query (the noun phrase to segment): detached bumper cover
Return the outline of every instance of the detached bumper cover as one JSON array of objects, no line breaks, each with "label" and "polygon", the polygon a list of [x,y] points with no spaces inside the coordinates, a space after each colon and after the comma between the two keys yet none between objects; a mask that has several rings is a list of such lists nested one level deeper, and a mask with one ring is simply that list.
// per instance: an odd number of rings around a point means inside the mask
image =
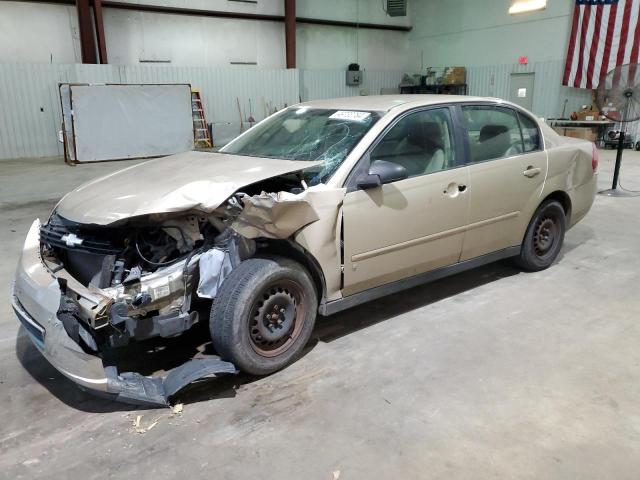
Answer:
[{"label": "detached bumper cover", "polygon": [[233,364],[224,361],[215,356],[210,358],[193,359],[171,370],[163,377],[149,377],[133,372],[125,372],[118,375],[115,367],[107,367],[108,385],[108,392],[116,394],[116,399],[126,403],[162,405],[169,405],[169,398],[187,385],[197,380],[222,374],[235,374],[239,372]]},{"label": "detached bumper cover", "polygon": [[216,357],[192,360],[170,371],[163,377],[146,377],[134,372],[118,373],[115,367],[104,367],[100,357],[86,353],[77,343],[70,338],[57,315],[62,294],[56,277],[44,266],[40,257],[40,245],[39,236],[40,222],[36,219],[29,230],[18,265],[11,297],[13,308],[20,322],[25,328],[34,344],[48,361],[61,373],[84,389],[104,394],[111,394],[119,400],[134,403],[168,405],[169,397],[191,382],[204,377],[208,377],[221,373],[237,373],[235,366]]}]

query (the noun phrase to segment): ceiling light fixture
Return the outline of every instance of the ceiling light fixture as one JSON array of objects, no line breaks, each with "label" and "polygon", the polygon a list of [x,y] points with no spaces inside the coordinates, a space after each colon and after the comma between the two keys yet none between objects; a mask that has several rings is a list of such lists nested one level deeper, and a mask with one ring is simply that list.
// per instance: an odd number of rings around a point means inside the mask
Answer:
[{"label": "ceiling light fixture", "polygon": [[546,8],[547,0],[514,0],[510,8],[508,13],[512,15],[517,14],[535,11],[543,10]]}]

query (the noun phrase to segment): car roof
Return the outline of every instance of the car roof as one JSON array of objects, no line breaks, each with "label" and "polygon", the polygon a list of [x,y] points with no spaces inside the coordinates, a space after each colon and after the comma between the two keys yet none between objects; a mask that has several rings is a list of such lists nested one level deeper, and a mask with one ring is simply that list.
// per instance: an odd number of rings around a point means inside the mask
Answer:
[{"label": "car roof", "polygon": [[494,98],[452,95],[418,94],[398,94],[396,95],[385,95],[359,96],[320,100],[316,100],[297,104],[298,107],[302,106],[312,108],[355,110],[360,110],[379,111],[386,112],[396,107],[403,106],[416,106],[440,104],[456,102],[476,102],[480,101],[485,102],[489,101],[499,103],[504,101]]}]

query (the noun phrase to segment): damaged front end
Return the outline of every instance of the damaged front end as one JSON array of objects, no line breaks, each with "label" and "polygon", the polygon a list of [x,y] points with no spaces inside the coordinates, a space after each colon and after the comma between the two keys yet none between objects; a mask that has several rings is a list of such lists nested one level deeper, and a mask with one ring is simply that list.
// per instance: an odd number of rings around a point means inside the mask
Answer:
[{"label": "damaged front end", "polygon": [[[210,277],[217,275],[221,282],[223,273],[255,252],[255,243],[242,238],[226,227],[222,221],[214,217],[191,215],[167,218],[163,216],[138,218],[108,226],[86,226],[69,221],[54,213],[47,224],[40,228],[42,260],[48,269],[57,277],[62,296],[61,306],[58,314],[71,338],[93,351],[98,351],[100,345],[112,348],[125,346],[133,339],[139,341],[155,337],[169,338],[179,335],[198,322],[200,314],[194,293],[198,291],[201,298],[212,298],[215,290]],[[206,276],[200,276],[199,265],[203,254],[207,259],[201,264],[207,269]]]},{"label": "damaged front end", "polygon": [[[160,376],[146,376],[136,372],[120,371],[118,363],[131,342],[139,342],[156,337],[169,338],[179,336],[197,323],[204,311],[203,301],[194,297],[199,280],[200,257],[219,251],[218,273],[222,272],[222,264],[238,264],[241,255],[249,254],[247,242],[238,240],[237,235],[215,235],[215,229],[190,216],[172,220],[171,228],[164,228],[162,224],[143,222],[99,228],[75,224],[54,214],[45,226],[35,221],[29,232],[18,268],[12,296],[13,307],[33,342],[50,362],[62,373],[85,389],[113,395],[119,400],[137,403],[167,405],[171,396],[194,380],[215,375],[237,373],[235,366],[212,355],[200,355]],[[167,233],[179,224],[181,233],[179,240]],[[215,285],[202,285],[202,296],[215,291]],[[216,269],[210,261],[202,264],[211,271]],[[203,234],[194,232],[196,228],[202,228]]]},{"label": "damaged front end", "polygon": [[155,338],[173,338],[181,335],[199,324],[207,324],[211,302],[224,279],[241,262],[261,252],[268,251],[273,241],[289,241],[293,234],[319,218],[304,191],[282,191],[277,194],[266,194],[257,185],[253,190],[232,195],[221,205],[207,213],[195,211],[146,215],[118,221],[108,225],[82,224],[69,220],[54,212],[45,226],[35,221],[30,230],[16,276],[13,297],[14,309],[36,346],[57,369],[85,389],[111,394],[124,401],[168,406],[170,397],[189,383],[205,377],[237,373],[235,366],[214,355],[198,354],[188,361],[158,376],[148,376],[135,371],[127,371],[120,366],[121,353],[136,344]]}]

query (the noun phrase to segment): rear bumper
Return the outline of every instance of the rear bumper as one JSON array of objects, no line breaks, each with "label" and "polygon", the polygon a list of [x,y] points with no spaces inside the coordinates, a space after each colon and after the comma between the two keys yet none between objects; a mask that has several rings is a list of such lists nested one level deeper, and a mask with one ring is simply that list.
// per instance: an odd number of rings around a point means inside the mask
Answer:
[{"label": "rear bumper", "polygon": [[14,311],[35,345],[49,362],[65,376],[86,389],[107,392],[108,382],[101,358],[87,353],[74,341],[68,335],[57,315],[61,299],[61,294],[57,279],[47,270],[40,258],[39,233],[40,221],[36,220],[32,225],[27,236],[22,254],[18,264],[11,298]]}]

